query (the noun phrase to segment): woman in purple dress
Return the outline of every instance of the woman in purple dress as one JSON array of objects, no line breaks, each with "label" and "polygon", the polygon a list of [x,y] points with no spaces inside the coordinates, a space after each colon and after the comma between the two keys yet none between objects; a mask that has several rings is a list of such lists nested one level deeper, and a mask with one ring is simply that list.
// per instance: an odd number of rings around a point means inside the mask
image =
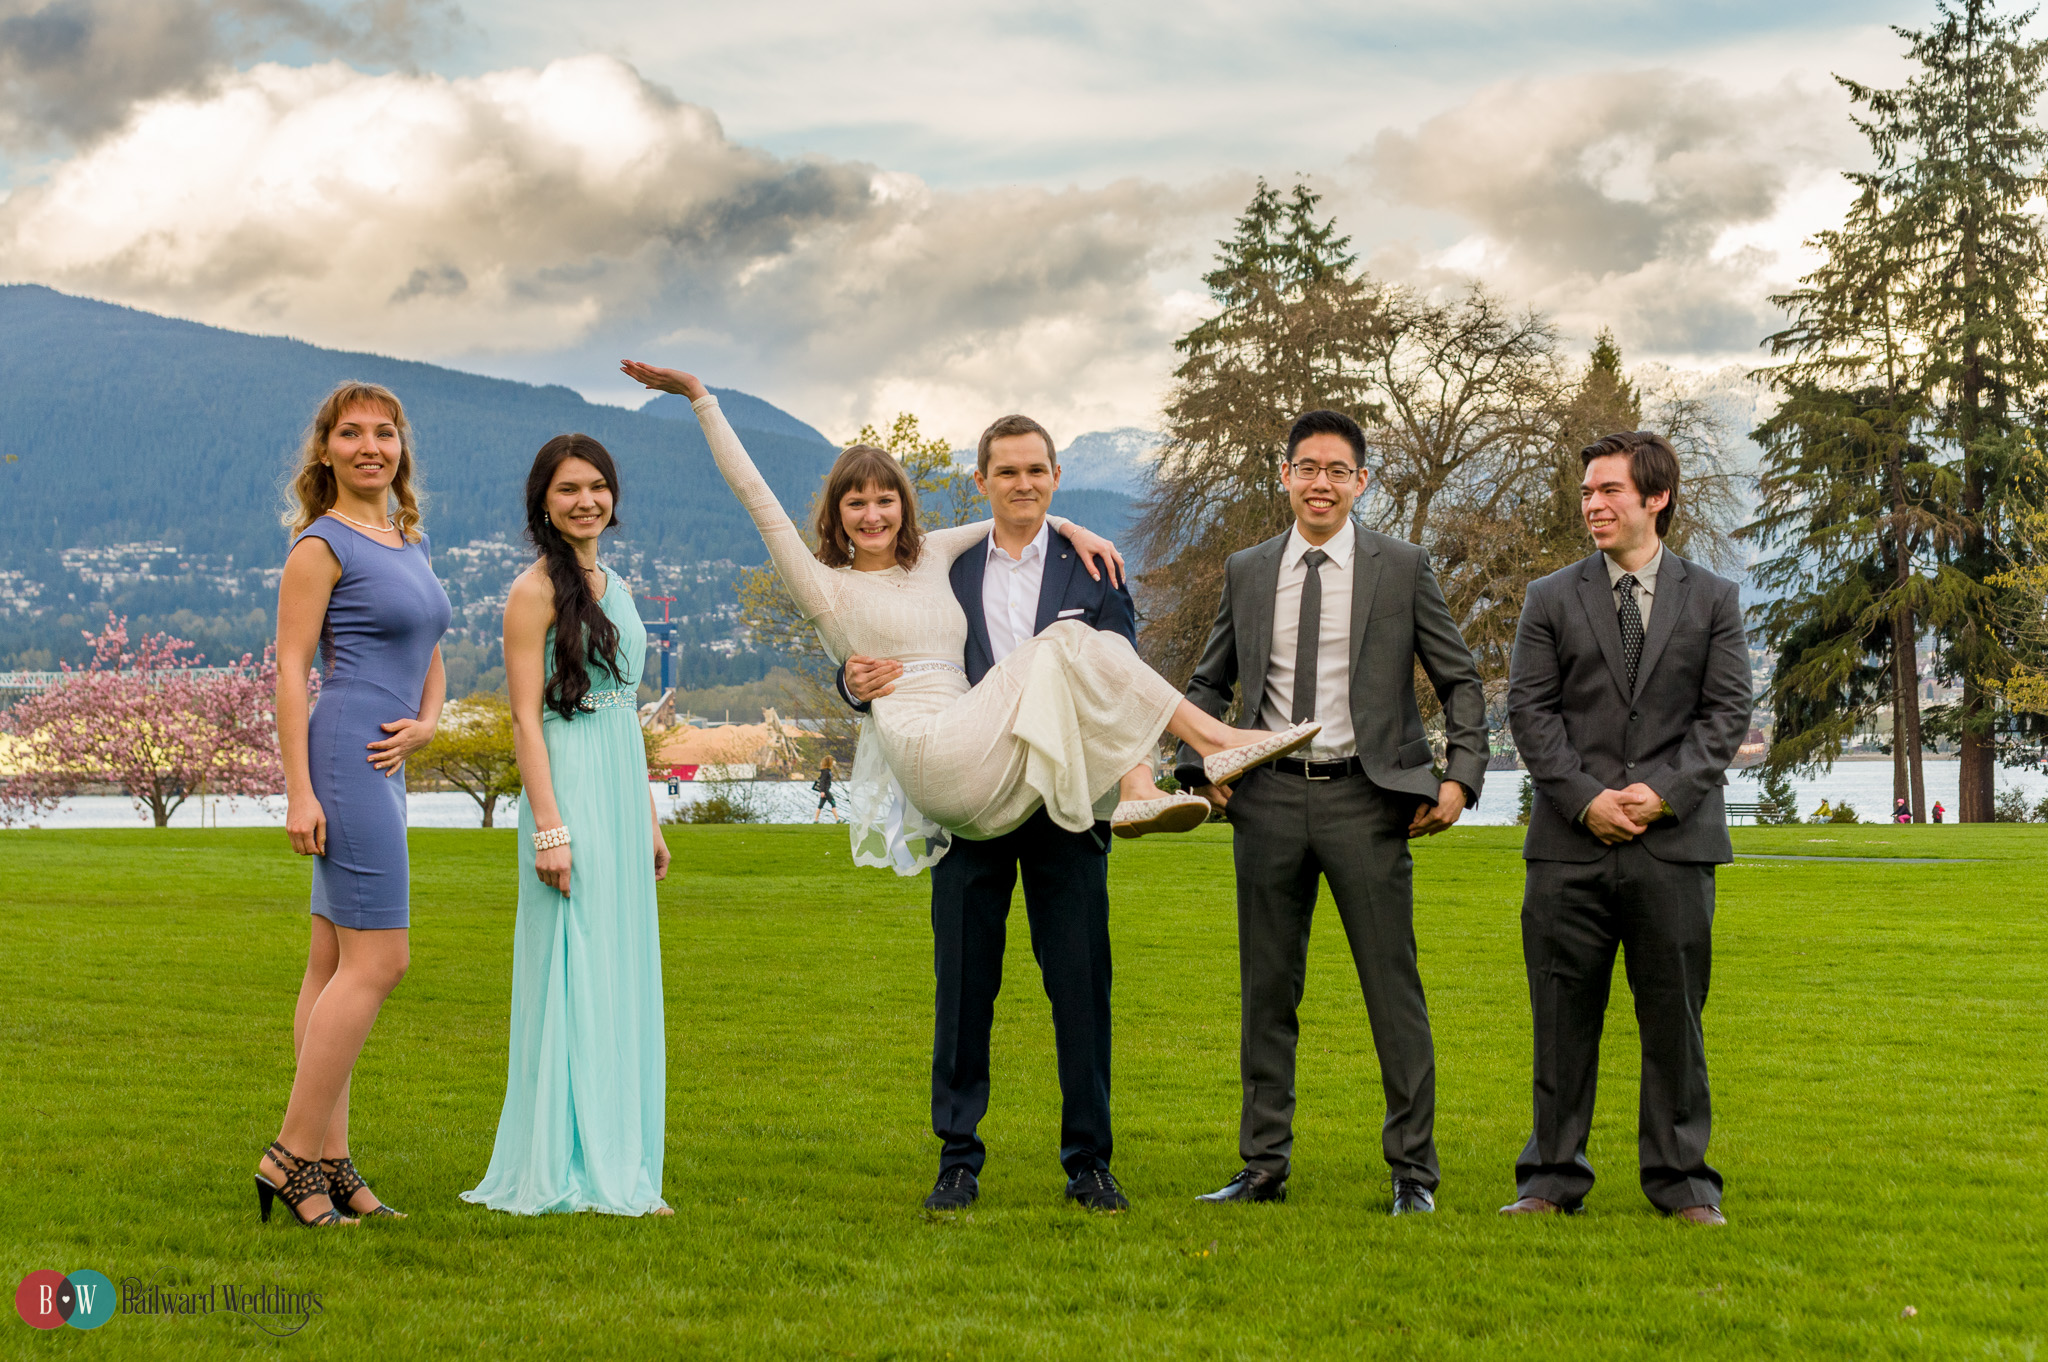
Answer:
[{"label": "woman in purple dress", "polygon": [[[256,1178],[260,1213],[267,1221],[274,1198],[282,1198],[301,1224],[353,1224],[363,1215],[398,1216],[371,1192],[349,1158],[348,1121],[351,1071],[381,1005],[408,965],[409,873],[403,761],[432,738],[446,694],[439,642],[453,616],[447,596],[430,569],[430,545],[420,528],[409,427],[397,397],[380,386],[345,382],[328,395],[317,411],[301,452],[287,524],[296,534],[279,587],[276,714],[288,796],[287,827],[295,853],[315,856],[311,901],[311,946],[294,1020],[297,1072],[280,1134],[263,1155]],[[317,649],[323,667],[320,700],[308,713],[307,677]]]}]

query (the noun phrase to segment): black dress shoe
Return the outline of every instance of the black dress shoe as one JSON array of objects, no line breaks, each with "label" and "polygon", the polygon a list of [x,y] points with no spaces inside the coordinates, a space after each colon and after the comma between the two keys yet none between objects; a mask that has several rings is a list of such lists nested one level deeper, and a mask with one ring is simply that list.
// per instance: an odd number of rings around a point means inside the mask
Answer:
[{"label": "black dress shoe", "polygon": [[1247,1167],[1234,1176],[1224,1187],[1214,1192],[1200,1196],[1198,1200],[1217,1204],[1244,1202],[1250,1203],[1285,1202],[1287,1177]]},{"label": "black dress shoe", "polygon": [[1397,1177],[1393,1181],[1393,1202],[1391,1214],[1397,1216],[1408,1214],[1428,1214],[1436,1211],[1432,1192],[1415,1180]]},{"label": "black dress shoe", "polygon": [[941,1171],[931,1192],[923,1202],[923,1207],[928,1210],[939,1211],[961,1210],[973,1204],[979,1197],[978,1181],[974,1173],[964,1166],[952,1166]]},{"label": "black dress shoe", "polygon": [[1066,1197],[1088,1210],[1112,1213],[1130,1210],[1130,1204],[1114,1177],[1107,1169],[1093,1168],[1084,1171],[1070,1180],[1066,1188]]}]

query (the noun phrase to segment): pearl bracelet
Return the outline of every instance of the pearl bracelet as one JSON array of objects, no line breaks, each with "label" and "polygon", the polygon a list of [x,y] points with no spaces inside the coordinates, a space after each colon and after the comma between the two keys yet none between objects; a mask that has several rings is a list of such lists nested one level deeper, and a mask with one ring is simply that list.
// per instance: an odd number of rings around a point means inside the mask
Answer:
[{"label": "pearl bracelet", "polygon": [[570,845],[571,839],[569,829],[565,826],[559,826],[551,829],[535,830],[532,839],[533,848],[537,851]]}]

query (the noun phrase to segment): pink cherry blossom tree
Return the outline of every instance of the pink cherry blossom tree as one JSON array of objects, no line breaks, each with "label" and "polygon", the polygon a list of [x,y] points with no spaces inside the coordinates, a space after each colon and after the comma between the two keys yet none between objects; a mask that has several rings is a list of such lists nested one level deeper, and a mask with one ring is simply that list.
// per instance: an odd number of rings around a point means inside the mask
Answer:
[{"label": "pink cherry blossom tree", "polygon": [[190,642],[161,633],[145,636],[130,652],[126,621],[110,615],[103,631],[84,635],[94,646],[94,658],[84,670],[66,666],[64,680],[0,713],[0,730],[14,739],[9,760],[20,772],[0,785],[0,825],[22,820],[91,784],[114,784],[127,793],[161,828],[191,795],[260,796],[278,793],[284,784],[274,725],[275,662],[269,647],[260,661],[248,654],[226,667],[199,672]]}]

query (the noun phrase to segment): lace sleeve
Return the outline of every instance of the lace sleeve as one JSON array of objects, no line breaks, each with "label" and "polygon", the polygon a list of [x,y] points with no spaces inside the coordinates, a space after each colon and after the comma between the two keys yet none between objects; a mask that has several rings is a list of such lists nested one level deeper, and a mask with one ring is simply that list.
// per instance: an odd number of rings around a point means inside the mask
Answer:
[{"label": "lace sleeve", "polygon": [[924,540],[924,550],[948,565],[972,549],[991,534],[994,522],[991,518],[965,525],[928,531]]},{"label": "lace sleeve", "polygon": [[718,468],[760,532],[779,574],[809,621],[830,613],[835,605],[838,583],[837,574],[818,561],[768,486],[720,410],[716,396],[709,394],[692,402]]}]

